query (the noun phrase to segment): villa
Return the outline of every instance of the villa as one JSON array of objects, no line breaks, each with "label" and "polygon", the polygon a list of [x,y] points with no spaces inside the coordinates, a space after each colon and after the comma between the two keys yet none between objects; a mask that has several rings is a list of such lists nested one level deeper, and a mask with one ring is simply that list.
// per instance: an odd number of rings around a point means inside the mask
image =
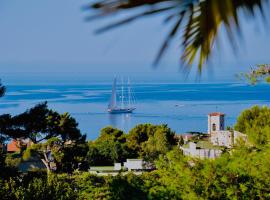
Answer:
[{"label": "villa", "polygon": [[247,136],[244,134],[234,130],[225,130],[225,114],[218,112],[213,112],[215,113],[210,113],[208,116],[208,133],[210,137],[211,142],[213,145],[222,146],[229,148],[232,148],[234,144],[236,144],[238,140],[242,139],[245,141],[247,140]]},{"label": "villa", "polygon": [[222,152],[222,150],[218,148],[208,147],[202,147],[196,143],[194,142],[190,142],[185,146],[180,147],[183,151],[184,155],[189,156],[196,157],[204,159],[205,158],[216,158],[220,156]]},{"label": "villa", "polygon": [[135,174],[142,174],[143,172],[153,170],[153,167],[148,163],[142,159],[126,159],[126,162],[122,163],[114,163],[114,166],[94,166],[90,167],[89,172],[94,174],[101,175],[116,175],[120,172],[122,172],[125,174],[132,171]]},{"label": "villa", "polygon": [[124,168],[128,170],[129,171],[140,171],[149,170],[153,169],[149,166],[149,163],[148,163],[142,159],[127,159],[125,163],[124,161]]},{"label": "villa", "polygon": [[185,155],[202,158],[215,158],[220,156],[222,152],[222,149],[227,148],[231,148],[240,140],[247,141],[247,136],[244,134],[234,130],[225,130],[225,114],[218,112],[214,112],[209,114],[208,115],[208,132],[205,137],[204,140],[196,142],[187,142],[185,139],[186,143],[186,144],[180,147]]}]

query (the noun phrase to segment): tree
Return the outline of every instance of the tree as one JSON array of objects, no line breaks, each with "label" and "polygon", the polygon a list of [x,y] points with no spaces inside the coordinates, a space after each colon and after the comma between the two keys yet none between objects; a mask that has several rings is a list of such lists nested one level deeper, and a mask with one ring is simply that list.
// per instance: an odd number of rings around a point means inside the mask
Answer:
[{"label": "tree", "polygon": [[185,144],[185,141],[182,135],[181,135],[179,139],[178,140],[178,145],[181,146]]},{"label": "tree", "polygon": [[154,135],[156,128],[156,127],[150,124],[139,124],[129,131],[128,135],[127,136],[127,143],[128,147],[131,151],[132,154],[135,158],[139,156],[142,150],[142,144],[148,140],[149,138],[149,136]]},{"label": "tree", "polygon": [[268,8],[269,4],[269,1],[257,0],[226,0],[222,1],[212,0],[206,0],[202,1],[194,0],[185,0],[181,1],[177,0],[131,0],[127,1],[117,0],[113,1],[107,0],[99,0],[91,4],[91,7],[97,10],[97,14],[90,16],[87,20],[92,20],[97,18],[109,16],[125,11],[128,13],[134,11],[138,8],[141,8],[142,12],[127,17],[122,20],[110,24],[97,30],[98,33],[103,32],[118,26],[132,22],[145,16],[149,16],[159,14],[166,14],[165,22],[173,24],[171,29],[157,56],[156,62],[158,62],[161,57],[173,38],[181,34],[182,34],[182,43],[183,51],[181,57],[183,63],[190,65],[194,62],[195,58],[198,58],[198,68],[200,72],[204,63],[208,60],[211,55],[213,44],[217,41],[218,35],[222,26],[226,29],[230,41],[233,47],[235,47],[234,33],[240,30],[239,16],[243,11],[248,16],[252,16],[253,18],[259,13],[264,14],[264,7]]},{"label": "tree", "polygon": [[93,165],[112,165],[116,162],[124,162],[126,158],[129,158],[129,152],[127,148],[126,141],[126,137],[123,131],[120,130],[112,127],[106,127],[101,130],[100,136],[93,142],[89,141],[89,147],[88,158],[89,162]]},{"label": "tree", "polygon": [[[2,135],[0,131],[0,171],[2,171],[2,167],[3,168],[5,164],[4,163],[5,157],[3,147],[4,142],[6,138],[4,138],[6,137]],[[0,97],[4,96],[6,88],[4,88],[6,87],[2,85],[1,80],[0,82]],[[0,126],[2,125],[3,127],[3,122],[2,124],[1,120],[0,118]],[[1,131],[1,126],[0,129]]]},{"label": "tree", "polygon": [[165,155],[168,151],[172,149],[173,145],[174,145],[177,143],[171,144],[169,142],[166,133],[166,129],[162,128],[158,128],[154,134],[155,135],[150,136],[148,140],[142,144],[142,151],[141,155],[145,161],[152,163],[159,158],[159,156]]},{"label": "tree", "polygon": [[268,83],[270,83],[270,65],[268,64],[259,64],[255,67],[252,67],[250,72],[246,73],[240,73],[239,76],[240,79],[245,79],[253,85],[257,84],[259,82],[263,81],[263,80],[267,82]]},{"label": "tree", "polygon": [[5,153],[4,155],[2,144],[0,147],[0,172],[2,172],[5,167]]},{"label": "tree", "polygon": [[71,175],[51,173],[47,176],[42,173],[33,172],[26,174],[22,174],[18,177],[0,180],[0,194],[2,199],[158,199],[260,199],[268,199],[270,192],[270,179],[269,175],[270,171],[269,147],[254,151],[254,147],[244,146],[239,146],[230,153],[227,153],[214,160],[210,159],[206,159],[202,160],[184,156],[181,152],[179,148],[171,150],[161,157],[156,161],[157,169],[150,172],[146,172],[141,175],[136,175],[132,173],[124,174],[119,174],[116,176],[98,176],[87,172],[83,173],[75,173]]},{"label": "tree", "polygon": [[265,106],[261,107],[257,106],[255,106],[251,108],[246,110],[241,113],[237,120],[237,122],[235,125],[235,129],[248,135],[249,139],[249,141],[258,146],[264,145],[270,143],[270,108],[269,108]]},{"label": "tree", "polygon": [[65,200],[74,199],[78,199],[76,188],[71,183],[73,180],[66,174],[59,175],[51,174],[48,177],[40,175],[37,173],[33,173],[29,174],[25,174],[20,176],[20,181],[16,180],[16,178],[11,179],[1,182],[0,180],[0,191],[1,199],[13,199],[17,200],[22,199],[37,199],[41,200],[54,199],[60,199]]},{"label": "tree", "polygon": [[52,171],[69,173],[70,174],[76,170],[88,170],[88,165],[85,159],[88,151],[88,147],[86,141],[85,143],[85,138],[80,140],[74,141],[64,141],[58,138],[54,137],[49,139],[44,143],[34,144],[27,148],[22,157],[26,160],[31,157],[35,156],[39,157],[46,167],[49,174]]},{"label": "tree", "polygon": [[137,125],[137,126],[130,130],[129,134],[127,136],[127,143],[128,147],[131,151],[132,155],[135,157],[141,156],[150,161],[151,160],[152,161],[156,159],[160,153],[163,153],[172,148],[172,146],[176,145],[175,133],[166,125],[158,125],[144,124],[140,124],[142,125]]},{"label": "tree", "polygon": [[134,200],[138,199],[143,200],[149,199],[147,198],[147,194],[144,190],[143,192],[143,182],[142,178],[137,175],[131,173],[124,176],[120,175],[114,176],[116,177],[109,178],[108,182],[109,184],[109,188],[111,195],[111,199],[129,199]]},{"label": "tree", "polygon": [[60,136],[63,141],[80,139],[82,136],[78,128],[78,124],[75,119],[68,114],[69,113],[60,114],[52,110],[48,109],[47,102],[39,104],[20,114],[12,117],[11,115],[5,114],[0,116],[0,131],[3,136],[13,138],[15,139],[20,138],[29,138],[34,143],[38,143],[51,138]]},{"label": "tree", "polygon": [[47,106],[47,102],[45,102],[37,105],[21,114],[15,116],[11,118],[11,127],[8,127],[7,134],[16,139],[22,137],[26,138],[30,138],[32,142],[37,143],[38,143],[49,138],[55,136],[52,133],[47,131],[47,119],[50,113],[50,111]]},{"label": "tree", "polygon": [[78,128],[78,124],[75,119],[76,118],[71,117],[69,113],[60,114],[54,111],[50,110],[49,114],[47,118],[47,131],[52,135],[60,135],[63,141],[73,140],[77,140],[81,138],[82,136],[80,131]]},{"label": "tree", "polygon": [[[85,142],[86,136],[81,134],[80,130],[78,128],[78,124],[75,119],[68,114],[69,113],[60,114],[55,111],[48,109],[47,102],[39,104],[23,113],[15,116],[7,114],[0,116],[0,131],[2,135],[2,139],[12,138],[14,139],[29,138],[34,144],[27,148],[26,152],[24,152],[24,158],[27,159],[33,156],[40,158],[47,168],[48,172],[52,171],[54,168],[58,171],[70,173],[76,169],[88,169],[87,163],[85,159],[88,149],[87,143]],[[54,163],[54,167],[50,165]]]},{"label": "tree", "polygon": [[175,133],[169,128],[165,125],[140,124],[134,128],[127,134],[120,130],[116,129],[112,127],[107,127],[102,129],[99,137],[94,141],[89,141],[88,145],[89,149],[87,156],[88,161],[90,165],[112,165],[116,162],[120,162],[123,163],[126,159],[131,158],[136,158],[141,157],[151,162],[158,158],[159,155],[162,155],[173,148],[176,144]]},{"label": "tree", "polygon": [[9,114],[5,114],[0,116],[0,143],[2,143],[8,139],[8,137],[10,137],[16,134],[18,134],[11,131],[10,132],[12,125],[12,121],[11,123],[12,116]]},{"label": "tree", "polygon": [[4,96],[6,91],[6,87],[2,85],[1,80],[0,81],[0,97],[3,97]]}]

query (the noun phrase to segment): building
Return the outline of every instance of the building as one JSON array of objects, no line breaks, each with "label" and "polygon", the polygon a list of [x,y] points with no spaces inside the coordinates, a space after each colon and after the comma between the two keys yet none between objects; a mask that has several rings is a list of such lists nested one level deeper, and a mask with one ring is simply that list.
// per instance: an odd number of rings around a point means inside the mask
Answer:
[{"label": "building", "polygon": [[208,134],[210,134],[217,131],[221,131],[225,130],[225,114],[218,112],[213,112],[208,115]]},{"label": "building", "polygon": [[143,159],[127,159],[126,162],[123,163],[123,166],[122,167],[122,163],[114,163],[114,166],[91,166],[89,170],[90,173],[103,176],[104,175],[105,176],[110,175],[115,176],[121,172],[121,173],[126,174],[132,171],[132,173],[139,175],[143,173],[145,171],[149,171],[155,169],[147,162],[143,161]]},{"label": "building", "polygon": [[225,114],[218,112],[213,112],[215,113],[210,113],[208,116],[208,133],[210,137],[210,140],[213,145],[222,146],[229,148],[233,147],[234,143],[235,145],[239,139],[244,139],[242,140],[247,141],[247,136],[244,134],[234,130],[225,130]]},{"label": "building", "polygon": [[20,145],[18,141],[14,139],[9,143],[7,145],[7,152],[9,153],[13,153],[18,152],[19,154],[20,150]]},{"label": "building", "polygon": [[[180,148],[183,152],[184,155],[201,158],[215,158],[220,156],[224,147],[231,148],[240,140],[247,142],[247,136],[244,134],[234,130],[225,130],[225,114],[218,112],[213,112],[215,113],[210,113],[208,116],[208,137],[200,140],[196,142],[191,142],[192,138],[190,139],[187,137],[184,139],[185,143],[182,147],[181,145]],[[188,140],[190,141],[185,141]]]},{"label": "building", "polygon": [[246,143],[247,139],[247,136],[244,134],[234,130],[230,131],[218,131],[214,133],[212,133],[211,137],[211,141],[213,145],[224,146],[230,148],[231,148],[241,139],[245,141]]},{"label": "building", "polygon": [[23,139],[19,138],[17,139],[12,139],[10,143],[7,144],[7,152],[10,153],[20,153],[22,149],[27,147],[31,145],[33,143],[28,139]]},{"label": "building", "polygon": [[188,156],[197,157],[203,159],[208,158],[212,158],[212,159],[216,158],[220,156],[222,152],[220,149],[202,148],[198,147],[196,143],[192,142],[189,142],[188,145],[188,147],[180,147],[180,149],[182,149],[184,155]]},{"label": "building", "polygon": [[114,170],[120,171],[122,168],[121,163],[114,163]]},{"label": "building", "polygon": [[130,171],[135,170],[141,170],[145,169],[145,161],[144,163],[143,159],[127,159],[125,163],[124,161],[124,168],[125,168]]}]

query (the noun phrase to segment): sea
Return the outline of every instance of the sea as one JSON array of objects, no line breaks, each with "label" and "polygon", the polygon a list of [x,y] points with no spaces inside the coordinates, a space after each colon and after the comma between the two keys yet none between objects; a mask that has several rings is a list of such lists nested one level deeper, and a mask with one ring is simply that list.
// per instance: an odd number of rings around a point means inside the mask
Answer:
[{"label": "sea", "polygon": [[135,99],[135,104],[136,110],[130,114],[111,114],[107,113],[107,108],[111,94],[111,83],[104,83],[84,85],[7,85],[7,91],[5,96],[0,99],[0,114],[10,113],[14,115],[21,113],[39,103],[47,101],[49,108],[53,109],[61,113],[68,112],[76,119],[82,132],[87,135],[88,139],[93,140],[97,138],[101,129],[107,126],[112,126],[127,132],[138,124],[143,124],[147,123],[156,124],[166,124],[179,135],[190,131],[207,132],[207,115],[212,112],[222,112],[226,114],[225,121],[225,126],[233,126],[242,111],[255,105],[270,105],[270,85],[264,84],[253,86],[247,84],[237,83],[203,83],[177,84],[175,83],[133,84],[132,89]]}]

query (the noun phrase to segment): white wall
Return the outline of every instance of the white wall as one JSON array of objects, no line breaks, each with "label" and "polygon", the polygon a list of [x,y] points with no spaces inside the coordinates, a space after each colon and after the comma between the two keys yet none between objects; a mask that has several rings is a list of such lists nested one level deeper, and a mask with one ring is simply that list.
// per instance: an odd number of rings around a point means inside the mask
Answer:
[{"label": "white wall", "polygon": [[181,147],[179,148],[183,150],[184,155],[189,156],[203,158],[201,159],[210,158],[216,158],[220,156],[221,154],[221,150],[213,149],[196,149],[196,144],[192,142],[189,143],[189,148],[185,148]]},{"label": "white wall", "polygon": [[124,167],[125,167],[129,170],[142,170],[143,168],[143,160],[141,159],[127,159],[127,162],[124,162]]},{"label": "white wall", "polygon": [[215,131],[211,128],[213,128],[213,124],[216,124],[216,131],[226,130],[225,129],[225,122],[224,115],[222,115],[212,116],[208,115],[208,134],[210,134]]}]

